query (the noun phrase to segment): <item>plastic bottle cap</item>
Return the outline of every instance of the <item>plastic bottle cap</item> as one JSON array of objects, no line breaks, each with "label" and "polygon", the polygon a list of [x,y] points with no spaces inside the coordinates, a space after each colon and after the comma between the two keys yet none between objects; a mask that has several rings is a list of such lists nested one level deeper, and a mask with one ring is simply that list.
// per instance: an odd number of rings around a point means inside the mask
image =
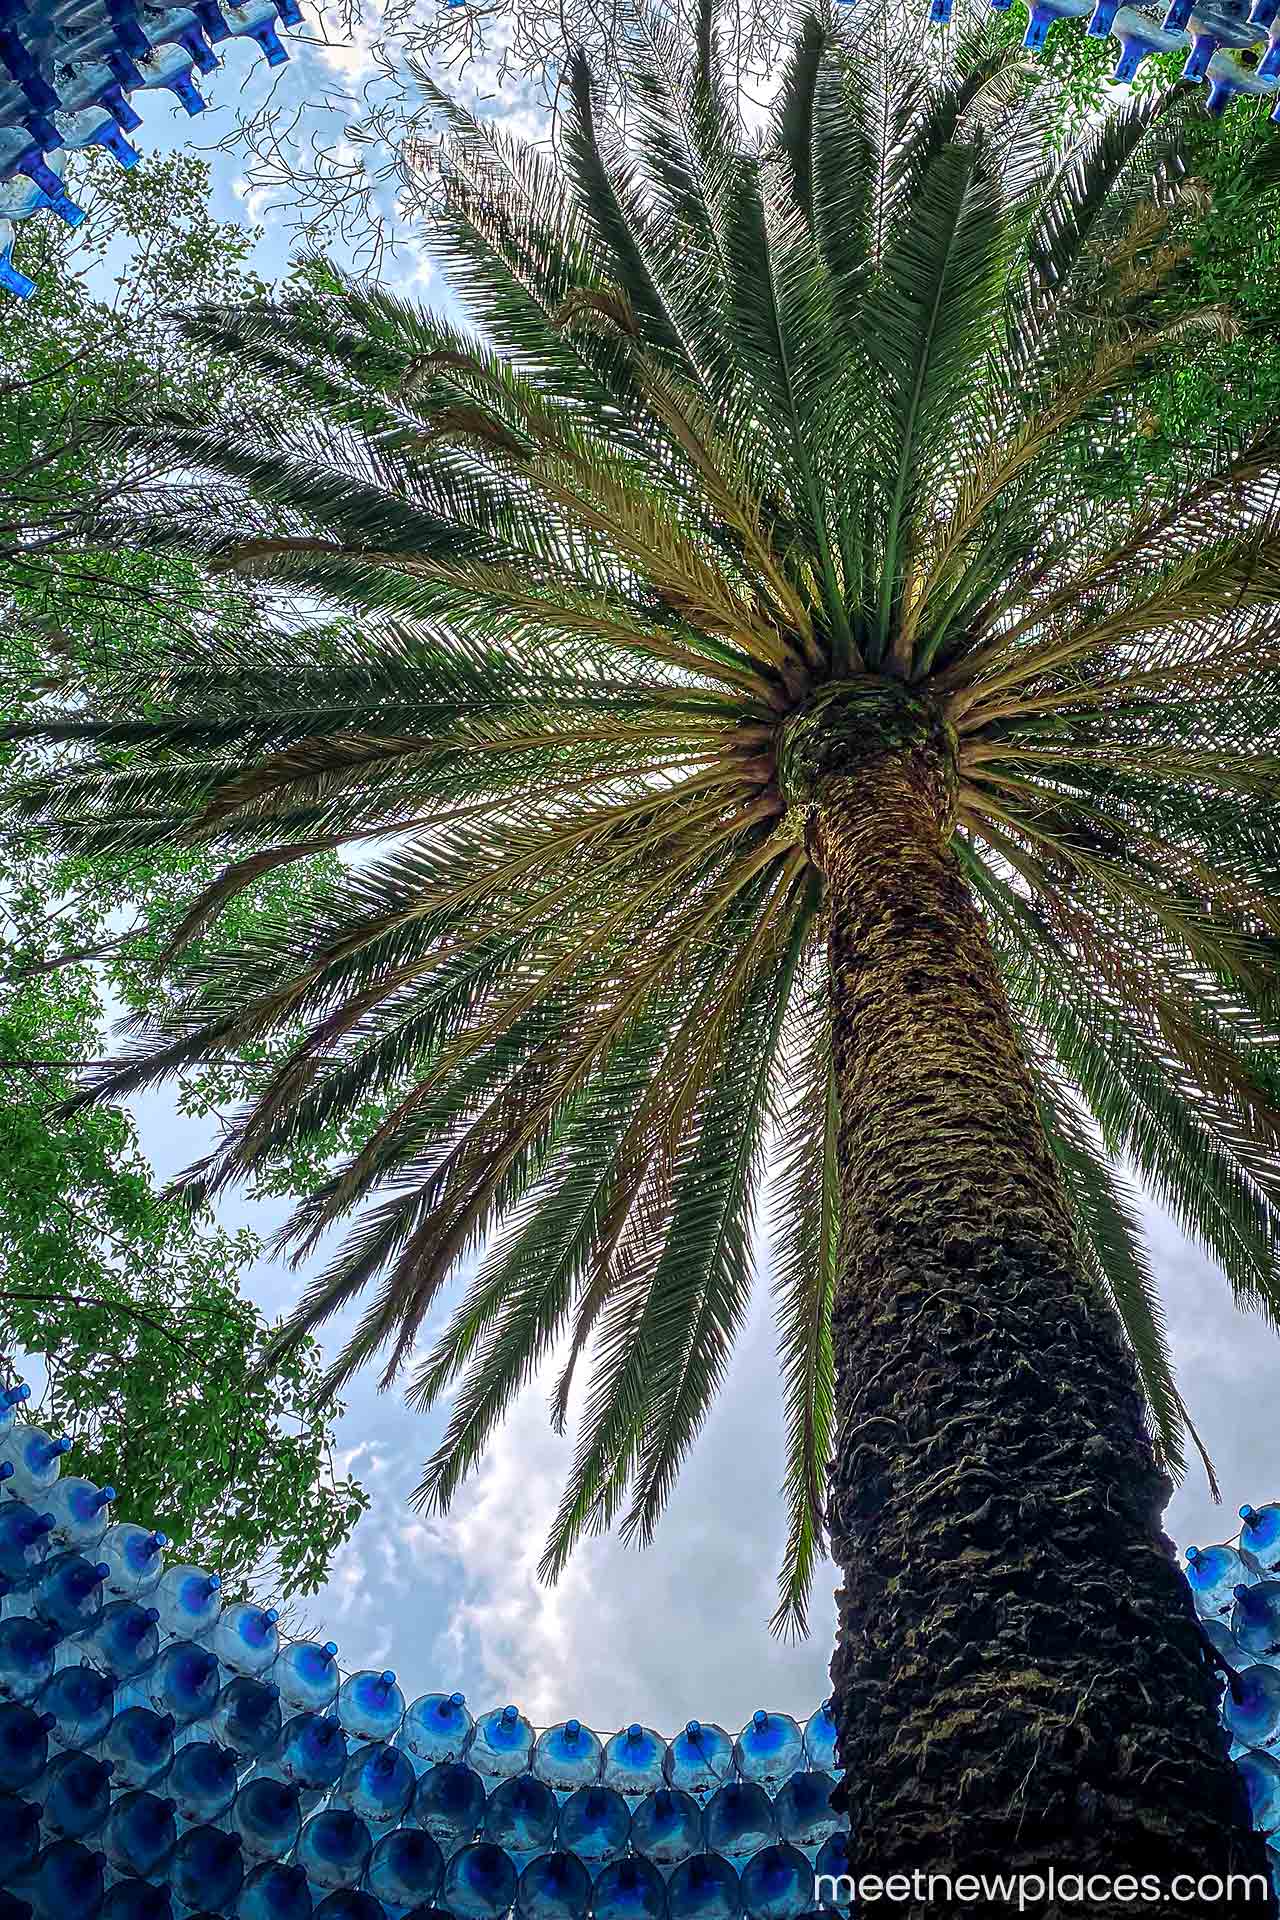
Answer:
[{"label": "plastic bottle cap", "polygon": [[278,1610],[274,1608],[270,1608],[265,1611],[264,1618],[270,1624],[275,1624],[279,1618]]},{"label": "plastic bottle cap", "polygon": [[768,1715],[766,1711],[762,1709],[756,1709],[753,1714],[753,1725],[757,1731],[762,1731],[768,1726]]},{"label": "plastic bottle cap", "polygon": [[465,1696],[462,1692],[456,1691],[449,1696],[449,1705],[456,1709],[465,1706]]},{"label": "plastic bottle cap", "polygon": [[518,1709],[513,1705],[508,1705],[502,1709],[501,1716],[502,1723],[507,1726],[514,1725],[519,1718]]},{"label": "plastic bottle cap", "polygon": [[687,1721],[685,1732],[689,1740],[695,1743],[700,1743],[702,1731],[700,1722],[695,1719]]},{"label": "plastic bottle cap", "polygon": [[1200,1550],[1194,1546],[1186,1548],[1185,1557],[1189,1564],[1194,1566],[1200,1558]]},{"label": "plastic bottle cap", "polygon": [[1242,1583],[1234,1586],[1233,1591],[1234,1596],[1239,1600],[1244,1599],[1249,1591],[1247,1586]]},{"label": "plastic bottle cap", "polygon": [[627,1730],[628,1741],[633,1744],[639,1743],[642,1737],[643,1730],[639,1723],[632,1723]]},{"label": "plastic bottle cap", "polygon": [[4,1482],[13,1477],[15,1469],[11,1462],[6,1461],[0,1465],[0,1482]]},{"label": "plastic bottle cap", "polygon": [[389,1689],[395,1684],[396,1676],[394,1670],[385,1670],[380,1675],[378,1681],[379,1688],[385,1691]]},{"label": "plastic bottle cap", "polygon": [[338,1650],[337,1644],[330,1641],[325,1643],[322,1650],[328,1657],[336,1657]]},{"label": "plastic bottle cap", "polygon": [[116,1489],[111,1486],[105,1486],[100,1489],[96,1505],[110,1504],[115,1501],[117,1497]]},{"label": "plastic bottle cap", "polygon": [[579,1721],[575,1719],[568,1719],[565,1724],[564,1731],[566,1739],[571,1742],[576,1742],[581,1732],[581,1726]]},{"label": "plastic bottle cap", "polygon": [[142,1611],[148,1624],[155,1624],[160,1618],[159,1610],[153,1606],[149,1606]]},{"label": "plastic bottle cap", "polygon": [[56,1726],[57,1722],[56,1715],[50,1712],[45,1712],[39,1716],[39,1725],[42,1731],[48,1732]]},{"label": "plastic bottle cap", "polygon": [[1250,1526],[1255,1525],[1258,1517],[1255,1509],[1249,1505],[1244,1505],[1239,1510],[1239,1516]]},{"label": "plastic bottle cap", "polygon": [[92,1570],[95,1577],[95,1584],[103,1582],[109,1577],[111,1569],[108,1563],[100,1562],[94,1564]]}]

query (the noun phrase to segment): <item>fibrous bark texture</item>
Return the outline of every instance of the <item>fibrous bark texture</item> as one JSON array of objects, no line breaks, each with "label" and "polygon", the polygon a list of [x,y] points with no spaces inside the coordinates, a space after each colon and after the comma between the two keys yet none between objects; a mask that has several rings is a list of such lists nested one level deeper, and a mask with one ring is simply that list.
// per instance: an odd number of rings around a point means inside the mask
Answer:
[{"label": "fibrous bark texture", "polygon": [[[880,1874],[1015,1872],[1152,1876],[1265,1873],[1265,1858],[1218,1720],[1220,1686],[1159,1516],[1169,1488],[1153,1457],[1134,1368],[1115,1316],[1081,1269],[1057,1169],[1038,1122],[1030,1078],[980,917],[952,851],[950,745],[944,723],[913,698],[865,728],[835,692],[783,748],[791,798],[809,809],[809,844],[826,877],[843,1231],[834,1321],[839,1429],[829,1497],[833,1552],[843,1574],[833,1681],[856,1871]],[[1142,1900],[1144,1914],[1260,1915],[1273,1909],[1256,1888],[1229,1898]],[[1073,1894],[1034,1908],[1044,1915],[1133,1915],[1134,1899],[1080,1900]],[[951,1911],[938,1897],[893,1906],[901,1914]]]}]

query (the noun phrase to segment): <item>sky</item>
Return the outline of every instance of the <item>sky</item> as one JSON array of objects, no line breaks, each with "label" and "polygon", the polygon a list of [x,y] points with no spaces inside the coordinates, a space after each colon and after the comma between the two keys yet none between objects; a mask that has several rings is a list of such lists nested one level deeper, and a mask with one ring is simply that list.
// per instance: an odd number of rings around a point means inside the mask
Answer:
[{"label": "sky", "polygon": [[[418,1416],[363,1377],[350,1388],[338,1436],[343,1462],[372,1494],[372,1506],[305,1614],[338,1642],[344,1667],[395,1667],[408,1694],[460,1687],[476,1712],[512,1700],[538,1725],[573,1714],[603,1732],[635,1718],[668,1734],[692,1715],[736,1730],[758,1705],[806,1716],[825,1696],[835,1573],[824,1568],[815,1591],[808,1642],[782,1646],[767,1632],[782,1541],[782,1429],[765,1266],[758,1279],[757,1302],[721,1397],[650,1549],[640,1553],[610,1540],[586,1542],[555,1589],[538,1584],[536,1566],[572,1451],[572,1436],[556,1439],[545,1416],[545,1382],[531,1386],[447,1518],[422,1519],[407,1501],[448,1415]],[[1198,1464],[1174,1497],[1166,1524],[1181,1546],[1232,1537],[1239,1505],[1280,1496],[1280,1343],[1256,1318],[1235,1312],[1224,1280],[1153,1205],[1147,1219],[1185,1397],[1219,1471],[1224,1499],[1215,1509]],[[235,105],[252,114],[274,85],[281,104],[321,101],[300,123],[298,152],[312,135],[337,158],[357,152],[342,128],[377,73],[371,27],[364,27],[342,48],[294,46],[295,60],[275,78],[239,44],[210,88],[214,111],[193,124],[160,94],[147,102],[145,144],[151,149],[219,137]],[[249,182],[242,153],[214,155],[214,206],[220,217],[263,222],[260,271],[278,274],[287,262],[290,231],[272,196]],[[163,1178],[207,1150],[206,1127],[180,1116],[168,1095],[154,1092],[134,1103],[143,1145]],[[293,1306],[306,1276],[263,1261],[246,1276],[246,1288],[271,1317]],[[384,271],[404,289],[439,302],[444,289],[410,238]],[[232,1196],[220,1209],[224,1222],[270,1232],[284,1210]],[[523,101],[509,115],[525,132],[537,124]],[[423,1332],[428,1343],[452,1306],[452,1293]],[[340,1322],[324,1337],[330,1348],[342,1334]],[[303,33],[320,39],[314,15]]]}]

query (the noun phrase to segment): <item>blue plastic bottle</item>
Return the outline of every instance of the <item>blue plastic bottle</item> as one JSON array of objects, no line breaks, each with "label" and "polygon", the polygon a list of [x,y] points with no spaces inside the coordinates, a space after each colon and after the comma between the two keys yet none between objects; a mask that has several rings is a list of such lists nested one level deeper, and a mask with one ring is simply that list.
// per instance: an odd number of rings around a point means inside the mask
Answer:
[{"label": "blue plastic bottle", "polygon": [[635,1852],[646,1857],[664,1873],[704,1850],[703,1810],[691,1794],[677,1788],[663,1787],[642,1801],[633,1814],[631,1841]]},{"label": "blue plastic bottle", "polygon": [[466,1756],[467,1764],[488,1783],[529,1770],[534,1747],[534,1731],[515,1706],[509,1705],[502,1708],[496,1708],[478,1718]]},{"label": "blue plastic bottle", "polygon": [[55,1723],[52,1715],[38,1711],[26,1704],[7,1702],[0,1705],[0,1790],[21,1792],[41,1778],[46,1766],[49,1748],[49,1733]]},{"label": "blue plastic bottle", "polygon": [[0,1389],[0,1439],[4,1438],[13,1429],[18,1409],[30,1398],[31,1392],[30,1387],[24,1383],[18,1383],[11,1387]]},{"label": "blue plastic bottle", "polygon": [[592,1881],[586,1867],[574,1854],[562,1850],[541,1855],[529,1861],[519,1876],[515,1910],[521,1920],[579,1920],[585,1913],[590,1898]]},{"label": "blue plastic bottle", "polygon": [[105,1583],[110,1570],[106,1561],[92,1561],[72,1549],[48,1558],[31,1585],[32,1611],[65,1634],[83,1634],[92,1628],[103,1612]]},{"label": "blue plastic bottle", "polygon": [[1223,1544],[1205,1549],[1190,1547],[1186,1550],[1186,1578],[1190,1586],[1197,1611],[1204,1617],[1229,1618],[1235,1604],[1235,1587],[1254,1584],[1258,1577],[1235,1550]]},{"label": "blue plastic bottle", "polygon": [[163,1570],[162,1551],[168,1543],[166,1535],[134,1524],[117,1522],[106,1529],[100,1544],[101,1557],[111,1569],[107,1582],[107,1594],[112,1599],[143,1600],[150,1595],[158,1584]]},{"label": "blue plastic bottle", "polygon": [[[75,227],[84,221],[85,211],[74,204],[63,192],[58,174],[62,156],[55,152],[47,156],[46,168],[54,177],[56,191],[47,192],[31,178],[18,175],[0,182],[0,218],[18,221],[47,206],[68,226]],[[0,139],[0,166],[5,164],[11,151],[11,143]]]},{"label": "blue plastic bottle", "polygon": [[139,1789],[125,1793],[114,1801],[103,1827],[100,1843],[109,1863],[118,1873],[143,1878],[161,1877],[176,1846],[177,1833],[172,1802],[158,1794]]},{"label": "blue plastic bottle", "polygon": [[141,124],[141,117],[131,108],[117,79],[104,59],[77,57],[72,65],[60,67],[58,71],[59,90],[66,108],[76,109],[98,104],[105,108],[121,131],[126,134],[136,130]]},{"label": "blue plastic bottle", "polygon": [[111,1761],[114,1767],[114,1782],[117,1787],[145,1788],[161,1783],[171,1766],[174,1754],[174,1722],[170,1716],[161,1716],[146,1708],[135,1706],[117,1714],[103,1742],[102,1757]]},{"label": "blue plastic bottle", "polygon": [[20,1589],[34,1577],[48,1556],[50,1541],[56,1522],[52,1514],[35,1510],[23,1502],[13,1500],[0,1504],[0,1574]]},{"label": "blue plastic bottle", "polygon": [[213,1911],[231,1913],[244,1880],[243,1854],[239,1836],[212,1825],[197,1825],[180,1832],[168,1869],[168,1882],[175,1898],[188,1908],[207,1907]]},{"label": "blue plastic bottle", "polygon": [[1033,0],[1030,11],[1030,20],[1024,39],[1024,46],[1028,51],[1039,52],[1043,50],[1051,27],[1059,20],[1065,18],[1079,18],[1092,10],[1095,0]]},{"label": "blue plastic bottle", "polygon": [[231,1831],[238,1832],[243,1842],[246,1860],[284,1859],[297,1841],[302,1826],[298,1788],[290,1783],[263,1777],[249,1780],[242,1786],[228,1818]]},{"label": "blue plastic bottle", "polygon": [[294,1641],[283,1644],[270,1670],[270,1679],[278,1688],[283,1708],[294,1713],[309,1711],[324,1713],[337,1699],[340,1679],[336,1658],[337,1646],[332,1641],[322,1644],[304,1641]]},{"label": "blue plastic bottle", "polygon": [[267,1759],[278,1752],[282,1740],[283,1720],[280,1692],[274,1681],[266,1682],[237,1675],[223,1688],[209,1723],[214,1737],[231,1748],[246,1760]]},{"label": "blue plastic bottle", "polygon": [[735,1765],[742,1780],[759,1783],[771,1794],[776,1792],[784,1779],[804,1766],[803,1737],[799,1726],[791,1716],[757,1709],[740,1734],[734,1748]]},{"label": "blue plastic bottle", "polygon": [[777,1839],[777,1826],[773,1805],[763,1787],[757,1781],[729,1781],[710,1799],[705,1812],[705,1833],[708,1850],[725,1855],[738,1869],[753,1854]]},{"label": "blue plastic bottle", "polygon": [[67,1475],[63,1477],[42,1496],[42,1507],[54,1516],[53,1543],[87,1554],[101,1541],[110,1522],[110,1507],[116,1496],[114,1488],[107,1486],[100,1488],[84,1477]]},{"label": "blue plastic bottle", "polygon": [[702,1853],[684,1862],[675,1869],[667,1883],[668,1910],[672,1920],[735,1920],[741,1910],[740,1878],[730,1863],[716,1853]]},{"label": "blue plastic bottle", "polygon": [[[1260,1509],[1247,1505],[1240,1508],[1239,1513],[1243,1523],[1238,1540],[1238,1550],[1247,1564],[1251,1563],[1256,1572],[1263,1574],[1280,1569],[1280,1504],[1272,1503]],[[1276,7],[1280,10],[1280,0],[1276,0]]]},{"label": "blue plastic bottle", "polygon": [[792,1920],[792,1916],[807,1909],[813,1897],[813,1868],[803,1853],[791,1845],[782,1843],[766,1847],[754,1855],[745,1866],[739,1879],[743,1908],[748,1920]]},{"label": "blue plastic bottle", "polygon": [[471,1738],[474,1722],[461,1691],[449,1694],[435,1693],[419,1697],[407,1709],[400,1729],[396,1736],[396,1745],[407,1753],[417,1773],[432,1765],[462,1759]]},{"label": "blue plastic bottle", "polygon": [[557,1838],[560,1847],[576,1854],[593,1873],[626,1851],[632,1824],[631,1812],[621,1795],[599,1784],[581,1787],[565,1800],[560,1809]]},{"label": "blue plastic bottle", "polygon": [[0,1889],[12,1886],[22,1873],[33,1865],[39,1849],[41,1818],[39,1806],[12,1794],[0,1792]]},{"label": "blue plastic bottle", "polygon": [[89,1632],[79,1638],[88,1658],[123,1681],[137,1680],[152,1665],[159,1651],[158,1613],[156,1608],[125,1600],[115,1600],[107,1603]]},{"label": "blue plastic bottle", "polygon": [[[0,1460],[12,1464],[14,1471],[8,1482],[10,1494],[25,1502],[53,1485],[60,1475],[63,1456],[70,1451],[72,1443],[66,1436],[54,1438],[37,1426],[16,1422],[0,1440]],[[58,190],[45,185],[45,192]]]},{"label": "blue plastic bottle", "polygon": [[491,1843],[482,1841],[461,1848],[447,1861],[440,1904],[456,1920],[498,1920],[512,1904],[516,1889],[516,1872],[507,1854]]},{"label": "blue plastic bottle", "polygon": [[65,1666],[55,1671],[41,1691],[37,1703],[40,1710],[55,1716],[50,1735],[52,1743],[60,1748],[85,1749],[96,1747],[112,1724],[115,1692],[110,1676],[90,1665],[81,1663]]},{"label": "blue plastic bottle", "polygon": [[1189,47],[1189,38],[1183,30],[1164,30],[1130,4],[1117,9],[1110,32],[1120,41],[1122,52],[1113,75],[1116,84],[1128,84],[1134,79],[1143,60],[1153,53],[1165,53]]},{"label": "blue plastic bottle", "polygon": [[388,1741],[398,1732],[405,1710],[405,1699],[392,1670],[363,1670],[350,1675],[341,1686],[337,1698],[337,1715],[345,1731],[355,1739],[367,1741]]},{"label": "blue plastic bottle", "polygon": [[43,1830],[47,1841],[64,1838],[83,1839],[101,1829],[109,1810],[113,1769],[112,1764],[81,1751],[69,1750],[56,1754],[50,1762],[41,1787],[43,1798]]},{"label": "blue plastic bottle", "polygon": [[279,1746],[278,1763],[282,1776],[294,1780],[304,1792],[329,1791],[342,1779],[348,1756],[345,1736],[336,1718],[312,1713],[305,1713],[295,1716],[285,1725]]},{"label": "blue plastic bottle", "polygon": [[350,1757],[340,1780],[335,1800],[351,1809],[372,1827],[380,1829],[400,1821],[414,1797],[416,1777],[407,1756],[386,1742],[373,1742],[357,1749]]},{"label": "blue plastic bottle", "polygon": [[621,1793],[633,1803],[663,1786],[666,1744],[657,1734],[638,1723],[633,1723],[612,1736],[605,1746],[601,1779],[603,1784]]},{"label": "blue plastic bottle", "polygon": [[21,1881],[21,1898],[30,1905],[33,1920],[67,1920],[72,1913],[80,1920],[95,1920],[100,1911],[104,1890],[105,1855],[74,1840],[64,1840],[53,1843],[41,1851],[34,1868]]},{"label": "blue plastic bottle", "polygon": [[164,1571],[155,1592],[154,1603],[159,1610],[162,1628],[176,1637],[198,1640],[211,1633],[219,1621],[221,1577],[189,1564],[173,1564]]},{"label": "blue plastic bottle", "polygon": [[816,1851],[835,1832],[845,1825],[844,1819],[831,1807],[830,1797],[835,1788],[835,1778],[827,1772],[805,1771],[793,1775],[783,1783],[774,1801],[774,1810],[781,1839],[793,1847]]},{"label": "blue plastic bottle", "polygon": [[206,103],[192,81],[193,56],[184,46],[173,42],[157,46],[151,54],[137,60],[140,87],[165,89],[172,92],[189,115],[194,116],[204,111]]},{"label": "blue plastic bottle", "polygon": [[446,1761],[430,1769],[419,1779],[409,1818],[439,1843],[446,1858],[474,1838],[483,1817],[486,1802],[483,1780],[470,1766]]},{"label": "blue plastic bottle", "polygon": [[105,107],[95,107],[76,112],[56,112],[50,117],[63,145],[68,151],[100,146],[108,150],[124,170],[131,170],[138,162],[141,154],[126,139]]},{"label": "blue plastic bottle", "polygon": [[35,282],[16,267],[13,258],[13,249],[16,238],[13,222],[0,218],[0,288],[21,300],[29,298],[35,292]]},{"label": "blue plastic bottle", "polygon": [[1222,1717],[1227,1728],[1242,1746],[1262,1748],[1270,1746],[1280,1734],[1280,1671],[1270,1666],[1256,1664],[1229,1679],[1222,1701]]},{"label": "blue plastic bottle", "polygon": [[1268,1579],[1251,1586],[1239,1585],[1235,1590],[1235,1605],[1230,1616],[1230,1635],[1255,1660],[1266,1659],[1280,1651],[1280,1580]]},{"label": "blue plastic bottle", "polygon": [[1244,1780],[1249,1799],[1251,1818],[1254,1827],[1265,1834],[1280,1832],[1280,1762],[1270,1753],[1250,1750],[1240,1754],[1235,1763]]},{"label": "blue plastic bottle", "polygon": [[571,1718],[545,1730],[538,1738],[533,1754],[532,1771],[559,1795],[569,1794],[600,1779],[603,1762],[603,1749],[597,1736],[576,1719]]},{"label": "blue plastic bottle", "polygon": [[711,1723],[703,1723],[695,1719],[689,1721],[668,1747],[665,1766],[667,1784],[691,1794],[704,1803],[734,1773],[733,1744],[723,1729]]},{"label": "blue plastic bottle", "polygon": [[815,1711],[806,1724],[803,1737],[806,1761],[810,1770],[826,1773],[834,1772],[836,1763],[836,1724],[831,1712],[832,1701],[830,1697]]},{"label": "blue plastic bottle", "polygon": [[232,1805],[237,1789],[236,1757],[232,1751],[211,1741],[193,1740],[178,1749],[165,1784],[165,1793],[173,1802],[179,1823],[210,1825],[220,1820]]},{"label": "blue plastic bottle", "polygon": [[367,1891],[391,1909],[406,1910],[433,1900],[439,1890],[444,1870],[444,1859],[441,1849],[429,1834],[416,1828],[404,1827],[384,1834],[376,1841],[366,1870],[364,1884]]},{"label": "blue plastic bottle", "polygon": [[272,0],[248,0],[248,4],[230,4],[228,0],[219,0],[218,6],[214,7],[211,0],[206,0],[198,9],[202,23],[216,13],[221,19],[223,30],[220,38],[230,35],[250,37],[261,48],[269,66],[275,67],[287,62],[289,55],[276,34],[274,22],[280,17]]},{"label": "blue plastic bottle", "polygon": [[120,1880],[107,1889],[98,1920],[173,1920],[172,1902],[167,1888],[140,1879]]},{"label": "blue plastic bottle", "polygon": [[30,1701],[38,1695],[53,1672],[55,1651],[63,1636],[47,1623],[27,1615],[0,1620],[0,1696],[11,1700]]},{"label": "blue plastic bottle", "polygon": [[554,1844],[559,1803],[549,1786],[529,1772],[499,1782],[484,1806],[482,1832],[485,1840],[502,1847],[511,1854],[527,1856],[550,1849]]},{"label": "blue plastic bottle", "polygon": [[231,1673],[254,1677],[263,1676],[272,1665],[279,1651],[278,1614],[275,1608],[263,1609],[244,1603],[234,1603],[223,1609],[216,1623],[209,1643],[224,1667]]},{"label": "blue plastic bottle", "polygon": [[1220,118],[1237,97],[1257,97],[1274,95],[1277,89],[1277,74],[1280,70],[1280,44],[1268,58],[1274,63],[1268,68],[1266,60],[1255,70],[1246,69],[1237,55],[1224,49],[1215,51],[1208,63],[1206,74],[1208,90],[1203,109],[1210,118]]},{"label": "blue plastic bottle", "polygon": [[315,1920],[385,1920],[383,1909],[374,1897],[359,1889],[340,1889],[327,1894],[315,1908]]},{"label": "blue plastic bottle", "polygon": [[219,1703],[221,1678],[217,1658],[210,1650],[189,1639],[172,1641],[163,1648],[142,1682],[150,1703],[156,1712],[171,1714],[179,1727],[185,1727],[214,1713]]},{"label": "blue plastic bottle", "polygon": [[666,1881],[651,1861],[635,1853],[606,1865],[597,1876],[591,1898],[591,1907],[596,1920],[664,1920],[667,1902]]},{"label": "blue plastic bottle", "polygon": [[296,1854],[297,1862],[304,1868],[313,1890],[357,1887],[362,1879],[371,1854],[372,1840],[367,1824],[348,1808],[327,1808],[308,1819],[302,1827]]},{"label": "blue plastic bottle", "polygon": [[237,1920],[312,1920],[314,1905],[305,1874],[299,1866],[283,1866],[276,1862],[265,1862],[254,1868],[246,1877],[236,1910]]},{"label": "blue plastic bottle", "polygon": [[1205,1637],[1220,1654],[1227,1665],[1238,1672],[1255,1662],[1255,1657],[1246,1651],[1235,1639],[1224,1622],[1219,1619],[1201,1619],[1200,1626]]}]

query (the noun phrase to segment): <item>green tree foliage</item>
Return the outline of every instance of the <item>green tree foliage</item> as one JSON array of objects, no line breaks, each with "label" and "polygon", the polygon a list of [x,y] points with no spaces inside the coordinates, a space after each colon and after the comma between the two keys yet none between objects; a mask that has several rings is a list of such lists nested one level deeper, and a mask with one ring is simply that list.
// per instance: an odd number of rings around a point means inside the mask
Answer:
[{"label": "green tree foliage", "polygon": [[[1232,331],[1209,350],[1192,349],[1147,372],[1129,441],[1113,450],[1107,471],[1093,474],[1093,488],[1138,498],[1149,474],[1177,461],[1180,449],[1210,442],[1216,434],[1237,435],[1280,415],[1280,130],[1270,121],[1272,99],[1239,102],[1216,120],[1199,111],[1205,88],[1179,87],[1185,52],[1145,60],[1132,93],[1139,101],[1180,95],[1183,117],[1180,160],[1184,188],[1197,210],[1180,236],[1188,298],[1225,307],[1232,314]],[[1057,139],[1063,148],[1108,110],[1107,86],[1117,58],[1118,42],[1086,36],[1083,21],[1070,20],[1052,27],[1044,54],[1035,57],[1035,67],[1051,84]],[[992,32],[1014,51],[1021,43],[1028,15],[1020,3],[993,19]]]},{"label": "green tree foliage", "polygon": [[[183,1553],[218,1566],[231,1589],[293,1595],[314,1591],[367,1503],[361,1487],[335,1467],[332,1429],[341,1404],[321,1387],[315,1344],[264,1364],[270,1328],[238,1280],[263,1250],[250,1231],[231,1233],[156,1186],[131,1115],[115,1108],[64,1114],[78,1062],[101,1054],[111,1013],[141,1013],[164,990],[166,934],[216,871],[203,848],[61,852],[36,831],[0,837],[0,1338],[13,1372],[32,1372],[37,1416],[76,1440],[75,1468],[119,1490],[118,1514],[160,1525]],[[12,720],[53,684],[88,711],[123,659],[180,647],[186,634],[234,650],[260,616],[244,592],[218,591],[182,556],[122,554],[85,543],[84,511],[145,478],[145,468],[115,460],[103,436],[108,412],[181,395],[206,405],[232,390],[235,367],[189,347],[164,310],[187,294],[264,291],[244,262],[252,237],[208,217],[206,168],[182,156],[131,173],[91,169],[89,239],[38,222],[24,261],[41,285],[31,304],[0,306],[0,713]],[[297,901],[314,878],[303,865],[243,893],[223,921],[219,937],[249,938],[257,921]],[[204,1116],[243,1093],[249,1067],[188,1079],[181,1105]]]},{"label": "green tree foliage", "polygon": [[[1186,167],[1188,101],[1155,91],[1111,111],[1063,155],[1053,100],[982,24],[955,40],[946,69],[913,68],[873,10],[848,19],[806,18],[762,145],[744,140],[706,15],[693,51],[647,16],[632,38],[627,128],[611,124],[583,61],[568,76],[562,162],[436,100],[452,144],[432,241],[476,332],[375,289],[205,313],[190,336],[277,383],[276,413],[170,411],[119,430],[124,450],[180,465],[167,502],[119,516],[125,534],[357,612],[350,632],[255,632],[232,660],[215,644],[121,665],[91,721],[72,708],[31,728],[67,756],[20,800],[21,817],[72,853],[86,845],[199,843],[232,861],[208,907],[318,833],[366,848],[301,915],[264,923],[230,955],[188,955],[174,994],[91,1091],[114,1099],[274,1033],[305,1032],[190,1186],[213,1195],[375,1101],[386,1115],[301,1203],[291,1233],[300,1252],[355,1215],[350,1234],[299,1306],[294,1337],[368,1293],[335,1381],[383,1351],[386,1381],[413,1359],[412,1403],[454,1402],[420,1496],[447,1504],[533,1371],[559,1351],[555,1420],[590,1357],[585,1412],[545,1567],[554,1574],[582,1533],[612,1524],[647,1540],[720,1384],[747,1308],[766,1140],[777,1128],[775,1265],[792,1529],[779,1618],[802,1619],[835,1429],[830,1322],[838,1240],[823,899],[785,767],[823,686],[844,679],[890,715],[906,682],[952,732],[962,861],[1022,1030],[1088,1271],[1126,1323],[1165,1460],[1180,1467],[1187,1430],[1125,1163],[1210,1251],[1243,1304],[1280,1318],[1280,1089],[1275,1070],[1280,434],[1274,419],[1195,420],[1134,491],[1109,485],[1162,381],[1187,363],[1220,378],[1238,322],[1205,292],[1194,244],[1205,209]],[[484,1245],[480,1269],[425,1357],[414,1342],[465,1256]]]}]

